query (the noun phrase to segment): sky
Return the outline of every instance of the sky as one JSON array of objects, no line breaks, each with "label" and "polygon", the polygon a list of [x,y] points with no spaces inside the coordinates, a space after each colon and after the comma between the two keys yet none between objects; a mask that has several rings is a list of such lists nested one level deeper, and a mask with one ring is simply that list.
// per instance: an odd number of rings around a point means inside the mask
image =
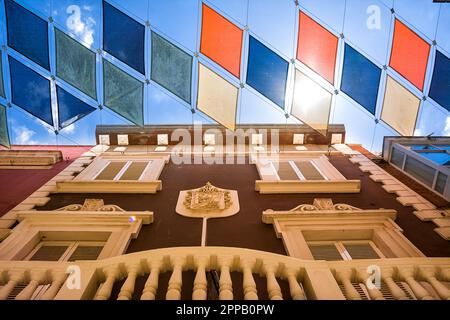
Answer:
[{"label": "sky", "polygon": [[[143,25],[149,22],[150,26],[145,35],[146,76],[141,74],[108,53],[97,54],[97,68],[101,65],[101,56],[144,83],[144,114],[145,124],[191,124],[194,120],[206,123],[216,123],[201,111],[191,114],[191,108],[196,108],[197,82],[196,64],[200,62],[237,87],[244,85],[239,91],[236,118],[239,124],[302,123],[292,116],[286,119],[285,112],[289,112],[292,106],[295,67],[332,93],[339,88],[345,42],[350,44],[380,68],[389,64],[389,53],[391,49],[393,16],[390,10],[394,8],[395,16],[430,44],[435,39],[438,46],[432,46],[423,90],[419,90],[398,73],[389,69],[382,72],[375,115],[371,113],[345,94],[333,94],[329,123],[345,123],[347,131],[347,143],[362,143],[369,150],[380,151],[384,135],[399,135],[394,128],[380,120],[383,103],[384,87],[388,76],[392,77],[419,98],[427,96],[432,76],[435,49],[450,58],[450,4],[433,4],[431,0],[299,0],[299,7],[291,0],[204,0],[203,2],[244,31],[241,66],[243,71],[238,79],[203,54],[198,54],[201,32],[201,0],[106,0],[112,5]],[[86,145],[95,143],[95,126],[99,124],[131,124],[127,120],[106,107],[97,110],[55,134],[55,129],[13,104],[11,108],[7,108],[9,132],[12,144],[57,144]],[[102,46],[102,0],[15,0],[26,8],[44,19],[51,17],[50,29],[55,26],[96,53]],[[157,33],[193,57],[192,100],[190,105],[153,81],[145,82],[150,76],[150,30]],[[332,85],[296,59],[299,9],[307,14],[337,37],[343,34],[345,39],[339,40],[337,55],[336,83]],[[246,73],[248,61],[248,40],[251,35],[289,63],[284,110],[246,83]],[[447,109],[432,99],[421,100],[414,135],[450,135],[450,114]],[[14,50],[9,48],[2,54],[3,72],[6,98],[0,98],[0,103],[6,106],[11,100],[11,85],[9,79],[8,54],[50,80],[53,73],[43,69]],[[55,82],[79,99],[96,108],[103,103],[103,91],[100,71],[97,69],[97,100],[92,99],[72,86],[57,78]],[[7,45],[7,37],[4,6],[1,0],[0,17],[0,40],[3,46]],[[366,25],[373,12],[377,14],[379,26],[374,30],[360,27]],[[55,60],[54,32],[50,31],[50,63]],[[55,98],[52,109],[57,109]],[[52,86],[52,96],[56,89]]]}]

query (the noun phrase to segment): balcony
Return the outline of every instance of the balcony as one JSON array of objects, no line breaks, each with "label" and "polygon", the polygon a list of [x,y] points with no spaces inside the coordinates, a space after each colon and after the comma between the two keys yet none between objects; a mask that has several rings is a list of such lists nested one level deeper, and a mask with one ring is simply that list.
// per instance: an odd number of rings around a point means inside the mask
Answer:
[{"label": "balcony", "polygon": [[[239,290],[245,300],[256,300],[263,297],[273,300],[291,299],[298,300],[357,300],[366,299],[370,300],[389,299],[394,300],[415,299],[419,300],[434,299],[450,299],[450,258],[409,258],[341,261],[337,262],[299,259],[265,252],[238,248],[216,247],[176,247],[139,252],[96,261],[58,262],[21,261],[0,261],[0,299],[35,300],[106,300],[110,299],[127,300],[137,297],[142,300],[154,300],[157,296],[161,275],[168,272],[171,276],[163,296],[168,300],[178,300],[182,298],[182,290],[192,288],[190,294],[193,300],[207,300],[209,296],[207,273],[217,271],[217,300],[232,300]],[[183,274],[186,270],[196,273],[192,284],[183,282]],[[137,277],[146,277],[146,283],[139,293],[136,285]],[[234,273],[240,273],[241,284],[232,280]],[[265,286],[257,286],[256,277],[264,279]],[[370,285],[374,278],[375,286]],[[114,287],[118,292],[113,295]]]}]

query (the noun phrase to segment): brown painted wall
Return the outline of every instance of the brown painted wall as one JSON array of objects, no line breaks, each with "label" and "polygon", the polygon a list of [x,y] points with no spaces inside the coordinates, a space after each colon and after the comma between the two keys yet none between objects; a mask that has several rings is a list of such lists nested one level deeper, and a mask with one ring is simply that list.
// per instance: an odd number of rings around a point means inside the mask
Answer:
[{"label": "brown painted wall", "polygon": [[450,256],[450,244],[432,230],[436,227],[430,222],[423,222],[413,215],[413,209],[403,206],[395,200],[395,196],[384,191],[379,183],[374,182],[345,157],[335,155],[329,159],[347,179],[362,179],[362,192],[358,194],[330,194],[262,195],[254,191],[254,184],[258,176],[255,165],[178,165],[170,164],[166,166],[161,176],[163,183],[163,190],[154,195],[70,194],[53,195],[51,202],[41,209],[55,209],[70,204],[83,202],[85,198],[103,198],[107,204],[116,204],[127,210],[151,210],[155,212],[154,223],[143,227],[138,238],[131,241],[128,252],[133,252],[157,248],[180,246],[199,246],[201,239],[201,220],[183,217],[174,213],[179,191],[203,186],[208,181],[221,188],[238,189],[241,210],[236,216],[220,219],[212,219],[208,222],[207,245],[241,247],[285,254],[282,241],[276,237],[272,226],[261,223],[261,212],[267,209],[288,210],[305,203],[312,203],[315,197],[331,197],[335,203],[346,203],[364,209],[379,208],[394,209],[398,211],[397,223],[404,229],[405,236],[410,240],[427,256],[435,256],[446,257]]}]

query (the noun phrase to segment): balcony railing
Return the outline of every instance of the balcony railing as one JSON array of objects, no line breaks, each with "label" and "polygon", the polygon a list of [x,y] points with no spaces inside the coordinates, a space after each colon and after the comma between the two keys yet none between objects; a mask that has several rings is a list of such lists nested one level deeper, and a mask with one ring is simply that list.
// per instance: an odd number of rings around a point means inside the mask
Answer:
[{"label": "balcony railing", "polygon": [[[138,277],[147,276],[143,291],[139,292],[141,300],[152,300],[156,299],[161,273],[171,272],[165,296],[169,300],[181,299],[183,286],[192,288],[192,300],[206,300],[208,296],[207,272],[215,271],[220,275],[218,279],[218,300],[233,300],[235,291],[233,287],[239,287],[245,300],[255,300],[262,296],[274,300],[286,298],[298,300],[315,299],[450,299],[450,258],[410,258],[342,261],[336,262],[305,260],[259,251],[237,248],[215,247],[181,247],[152,250],[134,253],[96,261],[58,262],[21,261],[0,261],[0,299],[82,300],[86,299],[105,300],[112,298],[113,290],[120,282],[117,299],[128,300],[135,296],[136,281]],[[259,294],[254,274],[265,278],[264,294]],[[192,284],[182,283],[184,271],[192,271],[196,274]],[[233,272],[242,273],[242,284],[237,285],[232,276]],[[283,291],[280,286],[281,281],[288,285],[288,296],[283,297]],[[372,280],[378,281],[379,285],[371,286]]]}]

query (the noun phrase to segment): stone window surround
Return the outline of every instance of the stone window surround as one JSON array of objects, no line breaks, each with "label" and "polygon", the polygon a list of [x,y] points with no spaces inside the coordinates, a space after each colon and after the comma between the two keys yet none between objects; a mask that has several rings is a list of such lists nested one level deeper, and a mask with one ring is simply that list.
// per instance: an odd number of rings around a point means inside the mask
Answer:
[{"label": "stone window surround", "polygon": [[78,211],[22,211],[16,213],[19,224],[9,236],[4,241],[0,243],[0,260],[22,260],[32,251],[41,240],[44,235],[48,239],[58,240],[97,241],[105,241],[104,247],[98,258],[101,259],[125,254],[130,241],[138,236],[140,230],[143,224],[148,224],[153,222],[153,213],[149,211],[141,212],[128,212],[124,211],[116,212]]},{"label": "stone window surround", "polygon": [[402,230],[394,221],[396,217],[396,211],[387,209],[363,210],[346,205],[338,204],[333,208],[323,209],[308,205],[303,205],[288,211],[275,211],[270,209],[263,212],[262,219],[265,224],[273,224],[277,237],[282,239],[288,256],[309,260],[314,259],[309,249],[308,241],[333,241],[358,240],[373,241],[383,254],[387,258],[424,257],[423,253],[418,249],[402,234]]},{"label": "stone window surround", "polygon": [[[330,163],[325,155],[280,155],[274,156],[255,156],[250,160],[256,165],[260,179],[255,182],[255,189],[261,193],[271,194],[280,193],[359,193],[361,188],[361,180],[348,180]],[[294,162],[296,161],[310,161],[317,170],[325,179],[320,181],[305,180],[302,175],[297,173],[299,180],[280,180],[272,162]],[[292,169],[297,172],[299,170]]]},{"label": "stone window surround", "polygon": [[[162,182],[158,179],[166,163],[168,163],[170,156],[149,155],[126,153],[118,155],[105,152],[94,159],[91,164],[74,178],[69,181],[58,181],[56,184],[57,188],[57,192],[68,193],[155,193],[162,189]],[[120,161],[124,162],[139,161],[149,161],[148,165],[142,174],[139,180],[135,181],[103,180],[95,180],[95,178],[111,161]]]}]

